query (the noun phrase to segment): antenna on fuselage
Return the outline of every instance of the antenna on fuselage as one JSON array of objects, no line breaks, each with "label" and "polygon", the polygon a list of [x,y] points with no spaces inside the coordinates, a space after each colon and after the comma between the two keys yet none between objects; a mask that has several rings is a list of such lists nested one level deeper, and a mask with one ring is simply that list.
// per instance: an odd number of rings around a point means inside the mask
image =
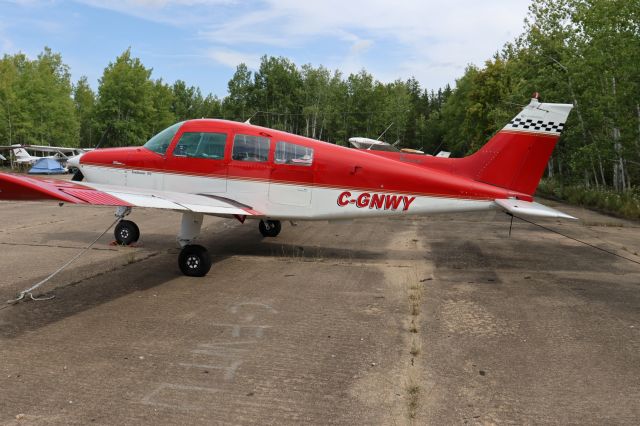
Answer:
[{"label": "antenna on fuselage", "polygon": [[254,117],[259,113],[263,111],[257,111],[253,113],[248,119],[243,122],[246,124],[251,124],[250,121],[253,117]]}]

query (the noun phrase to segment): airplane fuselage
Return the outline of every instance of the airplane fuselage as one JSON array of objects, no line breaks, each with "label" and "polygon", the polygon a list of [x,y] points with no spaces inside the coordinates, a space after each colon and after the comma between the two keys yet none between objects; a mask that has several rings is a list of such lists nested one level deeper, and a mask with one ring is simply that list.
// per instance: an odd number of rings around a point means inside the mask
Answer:
[{"label": "airplane fuselage", "polygon": [[[283,132],[236,122],[203,119],[183,122],[166,141],[167,146],[103,149],[83,154],[78,165],[87,182],[157,190],[227,197],[263,213],[269,219],[343,219],[400,214],[422,214],[457,211],[472,211],[492,208],[494,199],[509,198],[531,199],[528,195],[489,185],[442,171],[432,170],[315,140]],[[196,152],[207,139],[211,139],[209,154]]]}]

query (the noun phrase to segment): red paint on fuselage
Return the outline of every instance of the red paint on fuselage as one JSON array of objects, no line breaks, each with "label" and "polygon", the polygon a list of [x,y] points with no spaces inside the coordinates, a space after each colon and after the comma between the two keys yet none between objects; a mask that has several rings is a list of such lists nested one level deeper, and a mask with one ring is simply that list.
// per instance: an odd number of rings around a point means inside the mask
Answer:
[{"label": "red paint on fuselage", "polygon": [[[84,154],[80,161],[82,165],[92,165],[198,176],[226,177],[230,179],[272,181],[301,185],[351,189],[376,193],[394,193],[438,196],[455,198],[491,200],[501,198],[515,197],[531,201],[530,195],[476,181],[471,176],[455,174],[457,168],[435,167],[421,164],[417,165],[360,151],[275,130],[232,121],[208,119],[186,121],[175,135],[164,156],[142,147],[95,150]],[[189,158],[174,156],[173,152],[183,132],[219,132],[227,134],[224,159],[217,160]],[[231,154],[235,134],[266,136],[271,140],[268,162],[252,162],[233,160]],[[274,160],[275,145],[280,141],[288,142],[314,149],[313,162],[311,166],[276,164]]]},{"label": "red paint on fuselage", "polygon": [[501,130],[492,139],[475,153],[463,158],[448,158],[399,152],[360,150],[364,153],[401,162],[430,170],[436,170],[511,190],[515,192],[533,195],[536,190],[549,158],[559,138],[559,135],[518,131],[509,131]]}]

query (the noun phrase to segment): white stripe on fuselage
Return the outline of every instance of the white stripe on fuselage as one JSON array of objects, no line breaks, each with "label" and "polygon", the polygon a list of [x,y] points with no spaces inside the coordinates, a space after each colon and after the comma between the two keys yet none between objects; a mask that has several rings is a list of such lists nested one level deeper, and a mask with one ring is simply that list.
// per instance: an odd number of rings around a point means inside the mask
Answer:
[{"label": "white stripe on fuselage", "polygon": [[[360,190],[321,187],[317,186],[263,181],[197,176],[182,174],[87,165],[82,165],[81,170],[88,182],[137,188],[161,190],[199,194],[214,194],[228,198],[249,206],[270,218],[288,220],[315,220],[348,219],[382,216],[474,211],[491,209],[494,205],[493,200],[475,200],[430,196],[384,193]],[[381,203],[379,197],[386,197]]]}]

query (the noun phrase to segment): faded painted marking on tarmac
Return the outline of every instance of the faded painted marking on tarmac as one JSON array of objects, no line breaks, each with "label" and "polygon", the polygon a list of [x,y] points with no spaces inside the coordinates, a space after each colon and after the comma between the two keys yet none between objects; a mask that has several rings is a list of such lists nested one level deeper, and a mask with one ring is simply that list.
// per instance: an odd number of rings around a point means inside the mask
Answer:
[{"label": "faded painted marking on tarmac", "polygon": [[[168,383],[161,383],[150,393],[143,398],[141,402],[147,405],[158,406],[168,408],[172,408],[184,410],[199,409],[199,405],[180,404],[180,405],[163,402],[163,397],[173,402],[172,395],[178,395],[185,400],[198,400],[202,398],[203,394],[213,395],[221,391],[220,389],[205,387],[183,385],[179,385]],[[187,394],[195,394],[193,399],[191,398],[183,398],[189,395]]]},{"label": "faded painted marking on tarmac", "polygon": [[259,325],[235,324],[227,324],[213,323],[212,325],[215,327],[219,327],[229,329],[231,330],[231,336],[234,338],[242,337],[247,334],[252,335],[252,337],[260,338],[264,336],[264,330],[272,327],[271,326]]},{"label": "faded painted marking on tarmac", "polygon": [[[268,304],[251,302],[242,302],[229,307],[227,311],[238,317],[239,323],[212,323],[212,328],[221,328],[229,331],[231,341],[221,341],[197,343],[195,348],[190,351],[194,359],[189,362],[179,362],[180,367],[218,371],[222,373],[221,379],[225,382],[233,382],[237,371],[244,362],[246,355],[250,353],[253,345],[257,344],[265,335],[265,331],[273,327],[269,325],[252,324],[259,314],[250,309],[263,310],[276,315],[278,311]],[[139,402],[146,405],[183,410],[200,410],[211,406],[213,396],[222,390],[217,388],[174,383],[160,383],[142,398]],[[235,340],[248,337],[253,340]],[[180,401],[193,401],[186,405]]]},{"label": "faded painted marking on tarmac", "polygon": [[236,371],[243,361],[239,360],[240,361],[233,361],[229,366],[225,366],[206,364],[198,364],[180,363],[179,365],[189,368],[207,369],[218,370],[224,371],[224,380],[230,382],[234,379]]},{"label": "faded painted marking on tarmac", "polygon": [[264,308],[265,310],[272,311],[270,312],[276,314],[279,312],[278,311],[268,304],[251,302],[243,302],[245,303],[240,303],[232,306],[229,310],[231,313],[236,314],[238,313],[240,307],[244,307],[247,306],[251,307],[252,306]]}]

